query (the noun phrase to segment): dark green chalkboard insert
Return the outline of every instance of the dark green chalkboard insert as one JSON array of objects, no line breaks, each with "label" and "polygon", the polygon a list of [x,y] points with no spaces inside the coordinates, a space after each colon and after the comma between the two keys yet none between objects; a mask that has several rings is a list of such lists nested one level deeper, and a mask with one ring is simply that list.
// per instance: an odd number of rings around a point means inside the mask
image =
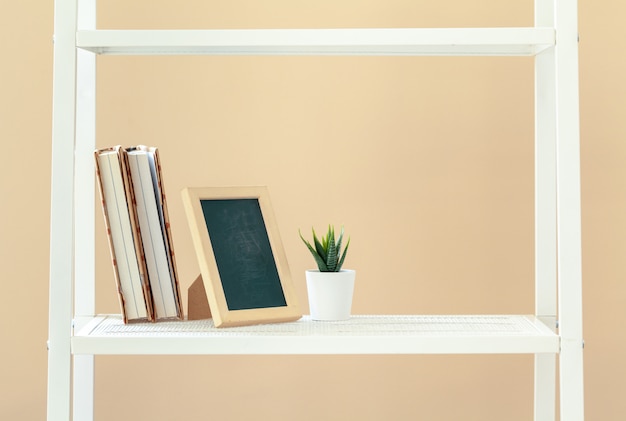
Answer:
[{"label": "dark green chalkboard insert", "polygon": [[201,204],[227,304],[229,310],[239,310],[286,306],[286,302],[258,199],[212,199],[210,200],[201,200]]}]

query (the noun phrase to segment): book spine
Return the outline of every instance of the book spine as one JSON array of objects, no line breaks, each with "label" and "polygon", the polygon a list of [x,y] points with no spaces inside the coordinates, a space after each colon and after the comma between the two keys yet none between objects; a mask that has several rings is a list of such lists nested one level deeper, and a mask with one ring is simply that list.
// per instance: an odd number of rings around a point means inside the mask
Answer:
[{"label": "book spine", "polygon": [[141,281],[141,285],[149,321],[156,321],[153,299],[147,270],[146,261],[137,212],[137,206],[127,153],[124,149],[120,148],[120,160],[122,164],[122,172],[130,217],[131,228],[133,233],[134,246],[138,257],[137,262]]},{"label": "book spine", "polygon": [[163,180],[161,163],[159,154],[157,148],[149,148],[153,154],[156,170],[156,175],[159,193],[163,216],[163,230],[169,258],[170,269],[172,276],[173,287],[177,309],[177,315],[180,320],[184,318],[182,301],[181,296],[177,272],[176,261],[173,244],[170,220]]}]

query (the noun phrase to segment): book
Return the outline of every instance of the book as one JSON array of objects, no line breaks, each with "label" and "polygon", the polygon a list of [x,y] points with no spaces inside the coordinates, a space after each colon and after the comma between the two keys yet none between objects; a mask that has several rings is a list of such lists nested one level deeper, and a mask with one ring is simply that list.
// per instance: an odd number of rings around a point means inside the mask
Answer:
[{"label": "book", "polygon": [[141,145],[127,148],[117,146],[96,151],[96,169],[102,200],[102,205],[120,302],[125,322],[183,319],[183,311],[174,255],[166,198],[164,190],[158,149]]},{"label": "book", "polygon": [[158,148],[141,145],[125,149],[135,201],[135,210],[139,224],[139,230],[141,238],[153,303],[154,314],[156,319],[183,319],[182,305],[179,287],[166,199],[164,191]]},{"label": "book", "polygon": [[101,197],[101,201],[110,252],[120,305],[125,323],[131,322],[154,321],[151,293],[148,282],[145,262],[134,205],[133,195],[125,153],[121,146],[116,146],[110,148],[95,150],[96,173]]}]

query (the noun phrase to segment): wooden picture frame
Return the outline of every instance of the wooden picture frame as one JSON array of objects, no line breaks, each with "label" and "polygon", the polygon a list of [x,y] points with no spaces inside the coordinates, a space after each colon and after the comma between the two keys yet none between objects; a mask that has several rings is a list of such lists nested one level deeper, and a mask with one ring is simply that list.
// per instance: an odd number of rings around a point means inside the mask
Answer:
[{"label": "wooden picture frame", "polygon": [[209,187],[205,188],[185,188],[182,193],[185,208],[211,313],[216,327],[225,327],[298,320],[302,316],[292,284],[291,276],[266,187]]}]

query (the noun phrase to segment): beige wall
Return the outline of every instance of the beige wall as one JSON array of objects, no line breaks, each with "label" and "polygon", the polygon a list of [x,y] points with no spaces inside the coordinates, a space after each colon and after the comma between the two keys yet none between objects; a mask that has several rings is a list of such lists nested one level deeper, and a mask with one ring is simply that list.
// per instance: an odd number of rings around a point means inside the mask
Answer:
[{"label": "beige wall", "polygon": [[[98,146],[145,143],[160,146],[182,285],[185,290],[198,271],[179,192],[185,186],[264,184],[269,187],[299,299],[307,310],[303,271],[313,264],[297,236],[297,228],[322,227],[327,223],[344,224],[353,241],[346,265],[358,271],[354,313],[531,313],[533,309],[533,137],[532,60],[523,58],[209,58],[205,57],[153,58],[104,57],[99,60]],[[527,356],[269,357],[98,357],[96,420],[220,419],[339,420],[527,420],[532,418],[532,358]],[[4,5],[0,18],[3,60],[0,67],[1,211],[2,312],[0,316],[0,419],[40,420],[45,418],[46,391],[52,44],[52,1],[25,0]],[[580,44],[586,411],[587,419],[609,421],[626,419],[625,337],[620,332],[625,318],[626,272],[621,255],[626,251],[625,119],[626,61],[623,54],[626,31],[620,19],[626,7],[616,0],[582,0],[580,4]],[[533,3],[525,0],[468,2],[463,0],[429,1],[189,1],[183,11],[177,1],[108,1],[99,10],[101,27],[161,28],[427,26],[531,26]],[[97,311],[118,312],[101,214],[97,212]]]}]

